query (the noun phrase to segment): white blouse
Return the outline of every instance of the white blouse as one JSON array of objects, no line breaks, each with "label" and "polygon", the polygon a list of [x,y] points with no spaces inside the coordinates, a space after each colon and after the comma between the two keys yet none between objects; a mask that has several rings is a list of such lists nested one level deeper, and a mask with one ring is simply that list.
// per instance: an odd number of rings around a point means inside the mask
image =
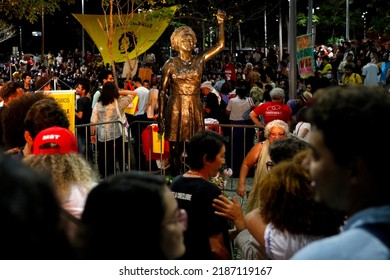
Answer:
[{"label": "white blouse", "polygon": [[307,244],[320,238],[319,236],[312,236],[301,234],[292,234],[287,231],[281,231],[277,229],[270,223],[266,227],[264,235],[266,253],[269,258],[273,260],[287,260],[291,258],[298,250],[307,245]]}]

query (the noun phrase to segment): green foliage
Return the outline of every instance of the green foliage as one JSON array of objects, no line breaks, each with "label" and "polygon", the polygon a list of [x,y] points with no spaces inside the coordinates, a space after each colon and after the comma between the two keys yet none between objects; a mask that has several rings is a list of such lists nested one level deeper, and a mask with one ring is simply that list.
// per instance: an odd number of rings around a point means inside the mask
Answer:
[{"label": "green foliage", "polygon": [[[302,13],[298,13],[297,18],[297,25],[302,26],[307,26],[307,22],[308,20],[307,15]],[[319,22],[319,17],[315,14],[313,14],[312,17],[312,23],[314,24],[318,24]]]},{"label": "green foliage", "polygon": [[32,23],[36,22],[40,17],[41,13],[53,15],[56,10],[60,10],[60,3],[74,4],[75,0],[20,0],[16,1],[4,0],[0,0],[0,11],[3,19],[24,19]]},{"label": "green foliage", "polygon": [[340,43],[341,39],[344,40],[345,40],[343,36],[338,37],[332,36],[326,41],[327,46],[328,45],[334,45],[334,44],[338,45]]}]

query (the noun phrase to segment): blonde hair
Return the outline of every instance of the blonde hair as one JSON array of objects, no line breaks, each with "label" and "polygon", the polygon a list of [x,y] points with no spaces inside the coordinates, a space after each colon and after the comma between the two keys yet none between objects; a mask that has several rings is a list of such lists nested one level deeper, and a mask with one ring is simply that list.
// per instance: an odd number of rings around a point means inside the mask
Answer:
[{"label": "blonde hair", "polygon": [[194,45],[196,45],[197,41],[197,40],[196,36],[194,32],[190,27],[186,26],[182,26],[174,30],[170,38],[172,49],[176,51],[179,51],[179,46],[181,38],[186,34],[188,34],[192,36],[193,37]]},{"label": "blonde hair", "polygon": [[68,197],[72,186],[77,186],[84,192],[89,192],[92,187],[92,183],[97,183],[99,179],[97,174],[92,167],[80,154],[74,153],[68,154],[53,154],[31,155],[27,156],[22,160],[30,167],[40,173],[50,177],[54,185],[57,195],[61,202]]}]

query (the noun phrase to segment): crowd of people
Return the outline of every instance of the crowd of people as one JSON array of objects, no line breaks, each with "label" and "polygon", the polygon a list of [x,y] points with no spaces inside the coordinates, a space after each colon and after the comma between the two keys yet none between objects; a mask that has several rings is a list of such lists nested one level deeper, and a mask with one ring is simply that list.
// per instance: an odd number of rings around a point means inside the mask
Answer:
[{"label": "crowd of people", "polygon": [[[384,131],[388,123],[390,71],[389,48],[369,43],[353,47],[349,41],[337,46],[319,46],[315,51],[316,70],[312,77],[298,80],[294,99],[289,99],[289,62],[287,52],[279,59],[275,50],[270,49],[267,55],[259,51],[241,53],[235,56],[223,50],[223,32],[218,43],[198,56],[191,54],[197,39],[189,27],[181,27],[172,36],[172,44],[179,55],[171,58],[153,73],[153,77],[162,76],[161,80],[145,80],[136,75],[129,81],[122,81],[108,65],[95,65],[91,54],[83,58],[74,54],[66,60],[52,56],[48,62],[29,65],[18,62],[20,68],[3,76],[13,77],[1,86],[0,169],[0,214],[5,222],[3,258],[30,259],[233,259],[233,245],[241,249],[245,259],[390,259],[390,204],[385,165],[380,159],[390,154],[385,137],[368,137],[360,131]],[[143,151],[142,135],[149,123],[156,123],[169,142],[172,182],[160,175],[150,174],[147,165],[149,159]],[[52,89],[56,78],[69,83],[77,95],[75,116],[76,130],[70,132],[67,114],[46,91]],[[238,178],[237,196],[248,199],[245,210],[236,196],[229,198],[211,181],[225,165],[231,165],[234,177]],[[215,132],[205,125],[207,121],[226,126]],[[222,31],[224,14],[218,12],[217,19]],[[127,158],[126,151],[138,151],[138,157]],[[245,181],[253,174],[253,183],[248,191]],[[72,79],[60,76],[71,67]],[[87,156],[96,153],[96,162]]]}]

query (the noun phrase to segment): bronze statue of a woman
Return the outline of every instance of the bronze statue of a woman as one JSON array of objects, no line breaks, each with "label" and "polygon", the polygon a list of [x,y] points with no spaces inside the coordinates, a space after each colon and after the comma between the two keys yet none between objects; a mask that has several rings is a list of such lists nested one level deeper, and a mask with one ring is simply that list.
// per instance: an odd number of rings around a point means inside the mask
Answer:
[{"label": "bronze statue of a woman", "polygon": [[[158,121],[160,133],[165,132],[165,139],[169,140],[170,146],[172,175],[177,175],[181,173],[182,157],[185,143],[190,141],[191,137],[197,132],[205,129],[203,114],[203,105],[201,101],[200,88],[202,75],[205,63],[214,57],[223,50],[225,43],[224,28],[225,12],[218,10],[216,15],[219,27],[219,35],[218,42],[213,46],[196,55],[193,54],[194,48],[197,42],[196,36],[193,30],[187,26],[183,26],[175,29],[171,36],[171,48],[179,53],[177,57],[172,57],[166,61],[162,69],[162,74],[161,89],[159,95],[159,119]],[[167,94],[169,95],[166,103]]]}]

